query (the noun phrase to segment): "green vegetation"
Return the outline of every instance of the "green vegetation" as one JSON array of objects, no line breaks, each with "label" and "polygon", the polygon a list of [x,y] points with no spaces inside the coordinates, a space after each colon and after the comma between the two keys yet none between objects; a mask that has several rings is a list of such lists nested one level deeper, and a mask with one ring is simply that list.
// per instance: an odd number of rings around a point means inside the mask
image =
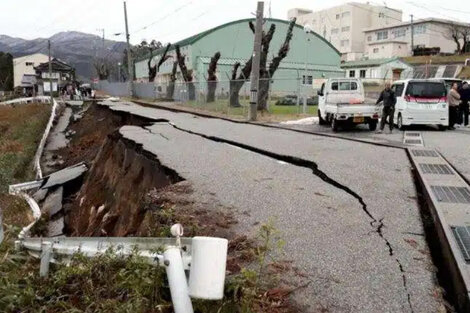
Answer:
[{"label": "green vegetation", "polygon": [[[230,107],[227,100],[217,100],[211,103],[203,103],[195,101],[190,101],[183,103],[178,103],[179,106],[185,107],[197,110],[212,112],[213,113],[225,115],[237,118],[247,118],[249,106],[248,100],[242,99],[240,101],[243,107]],[[292,105],[276,105],[276,100],[271,100],[269,103],[269,107],[268,112],[260,112],[259,114],[262,120],[272,120],[276,121],[281,120],[286,120],[304,117],[306,116],[302,112],[302,105],[298,106]],[[307,111],[306,115],[317,115],[317,105],[313,106],[307,106]]]},{"label": "green vegetation", "polygon": [[14,107],[6,106],[0,108],[0,192],[5,193],[9,184],[20,182],[33,178],[34,174],[32,170],[32,160],[50,115],[50,106],[46,104],[27,104]]},{"label": "green vegetation", "polygon": [[0,90],[6,91],[10,91],[13,90],[14,81],[13,78],[13,56],[9,53],[5,53],[0,51]]}]

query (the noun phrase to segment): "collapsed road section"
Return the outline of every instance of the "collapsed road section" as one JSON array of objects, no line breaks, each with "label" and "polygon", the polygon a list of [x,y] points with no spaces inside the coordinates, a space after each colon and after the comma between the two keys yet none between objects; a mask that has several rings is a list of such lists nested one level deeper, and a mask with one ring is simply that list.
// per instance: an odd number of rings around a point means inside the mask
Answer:
[{"label": "collapsed road section", "polygon": [[[120,114],[126,113],[160,121],[165,120],[173,123],[158,123],[145,127],[126,126],[120,129],[119,134],[157,156],[162,165],[173,169],[191,185],[197,198],[203,201],[209,195],[234,211],[239,222],[235,227],[238,232],[253,233],[257,224],[275,217],[287,243],[286,252],[299,268],[309,274],[314,283],[297,294],[296,299],[312,306],[327,306],[333,311],[394,312],[431,312],[442,310],[442,300],[424,235],[408,160],[405,152],[401,149],[379,148],[368,145],[268,128],[239,124],[141,107],[131,103],[103,102],[105,106]],[[316,164],[324,175],[312,175],[312,169],[289,161],[296,158]]]}]

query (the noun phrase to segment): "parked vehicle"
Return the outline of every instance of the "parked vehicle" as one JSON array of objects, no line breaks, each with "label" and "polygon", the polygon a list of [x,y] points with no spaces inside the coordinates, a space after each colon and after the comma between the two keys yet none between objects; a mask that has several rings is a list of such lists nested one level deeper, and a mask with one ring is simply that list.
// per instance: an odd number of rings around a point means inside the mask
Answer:
[{"label": "parked vehicle", "polygon": [[453,84],[456,83],[458,84],[459,88],[462,86],[463,80],[456,78],[431,78],[428,80],[435,81],[444,81],[446,88],[447,92],[449,92]]},{"label": "parked vehicle", "polygon": [[[297,105],[297,96],[295,95],[287,95],[277,100],[275,104],[278,105]],[[315,100],[317,100],[316,99],[312,97],[308,97],[307,100],[307,105],[313,105],[317,104]],[[303,97],[301,97],[299,101],[299,105],[303,105]]]},{"label": "parked vehicle", "polygon": [[449,115],[447,103],[447,92],[445,80],[427,79],[407,79],[393,82],[392,88],[397,96],[397,101],[395,109],[395,120],[398,128],[402,129],[407,126],[412,125],[437,125],[442,130],[447,129]]},{"label": "parked vehicle", "polygon": [[320,125],[324,125],[330,123],[333,131],[337,131],[340,126],[354,125],[359,124],[368,124],[371,131],[376,129],[379,117],[379,107],[372,103],[365,103],[364,88],[361,80],[354,78],[332,78],[323,83],[321,88],[318,92],[319,98],[318,116]]}]

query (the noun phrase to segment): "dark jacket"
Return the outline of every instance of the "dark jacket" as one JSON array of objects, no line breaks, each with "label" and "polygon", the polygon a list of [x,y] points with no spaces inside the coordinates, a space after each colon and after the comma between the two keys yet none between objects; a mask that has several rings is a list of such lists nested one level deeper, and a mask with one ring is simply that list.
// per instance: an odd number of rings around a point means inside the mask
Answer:
[{"label": "dark jacket", "polygon": [[378,100],[377,100],[376,104],[378,104],[383,101],[383,105],[386,107],[394,107],[397,101],[396,96],[393,90],[389,89],[384,89],[381,93]]},{"label": "dark jacket", "polygon": [[470,100],[470,87],[468,84],[465,88],[463,87],[459,89],[459,92],[461,96],[461,100],[463,104],[468,104],[468,103]]}]

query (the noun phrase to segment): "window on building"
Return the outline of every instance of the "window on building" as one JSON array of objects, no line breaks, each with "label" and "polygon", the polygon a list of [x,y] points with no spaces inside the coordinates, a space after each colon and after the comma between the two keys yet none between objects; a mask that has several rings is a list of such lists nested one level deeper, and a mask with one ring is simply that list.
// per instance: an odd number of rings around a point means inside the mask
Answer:
[{"label": "window on building", "polygon": [[377,33],[376,31],[377,40],[383,40],[388,39],[388,31],[378,31]]},{"label": "window on building", "polygon": [[340,47],[345,47],[349,46],[349,40],[341,40],[340,45],[342,46]]},{"label": "window on building", "polygon": [[348,11],[344,12],[343,11],[342,16],[343,18],[348,17],[350,16],[350,12]]},{"label": "window on building", "polygon": [[342,27],[341,31],[343,32],[347,32],[350,31],[350,27],[348,26],[344,26],[346,27]]},{"label": "window on building", "polygon": [[378,14],[379,19],[380,18],[385,18],[385,13],[381,12]]},{"label": "window on building", "polygon": [[365,78],[366,76],[366,70],[360,70],[360,78]]},{"label": "window on building", "polygon": [[26,66],[34,66],[34,63],[32,62],[26,62],[26,64],[25,62]]},{"label": "window on building", "polygon": [[367,38],[367,41],[370,41],[368,42],[372,41],[372,36],[369,35]]},{"label": "window on building", "polygon": [[379,52],[379,48],[374,48],[373,51],[373,53],[378,53]]},{"label": "window on building", "polygon": [[340,14],[336,14],[336,18],[337,20],[340,19]]},{"label": "window on building", "polygon": [[349,76],[350,78],[354,78],[355,76],[355,70],[350,70],[349,72]]},{"label": "window on building", "polygon": [[426,25],[417,25],[413,27],[413,33],[416,34],[422,34],[426,33]]},{"label": "window on building", "polygon": [[302,83],[303,85],[307,85],[311,86],[313,83],[313,76],[311,75],[303,75],[302,78]]},{"label": "window on building", "polygon": [[331,32],[332,35],[337,34],[339,33],[339,29],[337,28],[333,28],[332,27]]},{"label": "window on building", "polygon": [[393,36],[393,38],[398,38],[407,36],[406,35],[406,29],[404,28],[400,28],[396,29],[391,31],[391,32]]}]

